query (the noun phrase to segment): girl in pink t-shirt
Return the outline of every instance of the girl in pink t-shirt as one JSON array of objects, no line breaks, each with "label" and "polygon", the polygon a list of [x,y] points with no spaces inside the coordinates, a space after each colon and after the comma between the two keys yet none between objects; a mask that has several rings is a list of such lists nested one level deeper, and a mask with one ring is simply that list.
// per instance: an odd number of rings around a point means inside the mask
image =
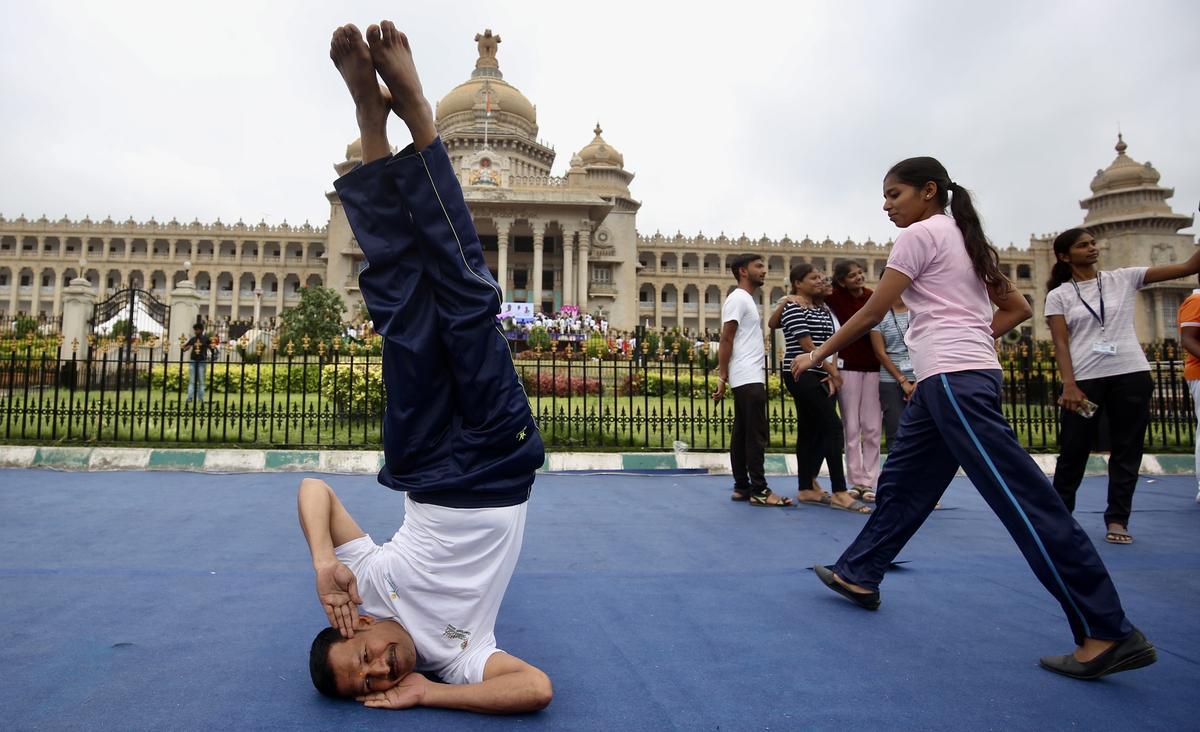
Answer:
[{"label": "girl in pink t-shirt", "polygon": [[1073,518],[1038,465],[1021,446],[1001,410],[1001,374],[993,341],[1031,316],[1031,306],[999,271],[997,253],[987,240],[967,190],[953,182],[943,166],[932,157],[906,158],[892,167],[883,180],[884,212],[903,232],[897,238],[884,273],[870,300],[828,341],[792,361],[794,378],[877,325],[898,296],[914,313],[906,337],[918,384],[902,417],[895,444],[879,478],[876,509],[856,539],[834,566],[814,566],[823,583],[862,607],[875,610],[880,603],[878,586],[891,562],[926,519],[961,466],[1013,537],[1037,577],[1064,608],[1077,647],[1073,653],[1041,658],[1043,668],[1072,677],[1090,679],[1151,664],[1157,659],[1155,649],[1125,617],[1117,592],[1093,545]]}]

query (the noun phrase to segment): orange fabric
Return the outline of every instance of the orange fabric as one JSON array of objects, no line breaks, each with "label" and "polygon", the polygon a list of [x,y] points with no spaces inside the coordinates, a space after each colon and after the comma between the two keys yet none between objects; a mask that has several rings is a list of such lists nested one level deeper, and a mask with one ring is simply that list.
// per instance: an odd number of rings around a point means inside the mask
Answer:
[{"label": "orange fabric", "polygon": [[[1181,332],[1184,327],[1200,327],[1200,294],[1194,293],[1185,299],[1179,309],[1177,318]],[[1186,352],[1184,374],[1186,380],[1200,380],[1200,359]]]}]

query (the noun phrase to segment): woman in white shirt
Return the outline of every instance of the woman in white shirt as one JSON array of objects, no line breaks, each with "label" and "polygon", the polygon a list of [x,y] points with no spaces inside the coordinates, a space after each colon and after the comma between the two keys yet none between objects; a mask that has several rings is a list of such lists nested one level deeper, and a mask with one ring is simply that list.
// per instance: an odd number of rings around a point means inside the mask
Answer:
[{"label": "woman in white shirt", "polygon": [[1151,267],[1130,267],[1101,272],[1098,267],[1099,249],[1091,232],[1076,227],[1060,234],[1052,245],[1056,259],[1047,288],[1045,312],[1055,346],[1055,354],[1063,385],[1059,453],[1053,483],[1069,510],[1074,510],[1077,492],[1085,472],[1101,412],[1107,413],[1111,451],[1108,466],[1109,478],[1105,541],[1116,544],[1130,544],[1134,540],[1128,529],[1133,497],[1140,467],[1153,385],[1149,367],[1133,325],[1137,291],[1146,285],[1195,274],[1200,268],[1200,251],[1181,264]]}]

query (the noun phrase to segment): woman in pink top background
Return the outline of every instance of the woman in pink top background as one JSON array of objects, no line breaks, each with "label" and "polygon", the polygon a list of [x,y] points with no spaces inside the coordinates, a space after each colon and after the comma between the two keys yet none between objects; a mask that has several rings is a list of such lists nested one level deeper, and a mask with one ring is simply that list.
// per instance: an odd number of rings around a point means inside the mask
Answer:
[{"label": "woman in pink top background", "polygon": [[1093,545],[1073,518],[1041,469],[1021,446],[1001,410],[1001,373],[993,341],[1031,316],[1031,307],[999,270],[997,253],[988,241],[967,190],[953,182],[943,166],[931,157],[904,159],[889,170],[884,180],[884,211],[902,232],[896,239],[884,273],[870,300],[825,344],[793,359],[793,377],[860,337],[880,321],[898,296],[914,313],[906,337],[918,384],[901,419],[895,443],[878,481],[876,510],[835,565],[813,567],[824,584],[858,605],[872,611],[880,606],[879,585],[890,563],[927,518],[960,466],[1015,540],[1034,573],[1065,611],[1077,647],[1072,653],[1041,658],[1043,668],[1076,678],[1089,679],[1153,664],[1156,650],[1125,617],[1117,592]]}]

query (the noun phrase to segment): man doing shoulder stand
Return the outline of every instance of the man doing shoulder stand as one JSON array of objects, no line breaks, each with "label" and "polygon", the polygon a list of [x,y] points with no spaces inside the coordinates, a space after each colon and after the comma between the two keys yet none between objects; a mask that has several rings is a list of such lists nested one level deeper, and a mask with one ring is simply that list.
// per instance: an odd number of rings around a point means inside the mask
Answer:
[{"label": "man doing shoulder stand", "polygon": [[[407,38],[388,21],[368,27],[366,40],[352,24],[334,31],[330,54],[351,92],[361,133],[363,164],[334,183],[348,220],[369,264],[360,276],[360,288],[378,333],[384,338],[383,365],[387,399],[383,429],[385,465],[379,474],[380,483],[406,493],[404,522],[389,542],[378,546],[360,528],[325,481],[304,479],[298,497],[300,521],[312,555],[317,593],[331,625],[317,635],[309,655],[313,684],[326,695],[353,697],[371,707],[401,708],[424,705],[493,713],[527,712],[544,708],[552,698],[551,682],[541,670],[498,649],[492,629],[521,547],[528,498],[536,470],[544,463],[544,447],[502,334],[494,326],[501,299],[499,287],[486,266],[474,226],[416,73]],[[393,157],[385,134],[389,108],[407,124],[415,144]]]}]

